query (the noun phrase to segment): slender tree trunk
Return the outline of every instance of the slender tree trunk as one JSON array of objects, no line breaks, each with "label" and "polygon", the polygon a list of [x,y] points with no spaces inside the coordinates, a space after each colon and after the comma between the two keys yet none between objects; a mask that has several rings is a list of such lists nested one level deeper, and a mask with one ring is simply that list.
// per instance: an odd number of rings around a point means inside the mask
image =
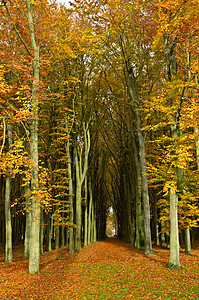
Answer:
[{"label": "slender tree trunk", "polygon": [[154,222],[155,226],[156,238],[156,245],[160,246],[158,245],[160,245],[159,236],[159,232],[158,228],[159,230],[158,221],[158,216],[157,203],[155,198],[154,209]]},{"label": "slender tree trunk", "polygon": [[42,206],[40,209],[40,254],[43,254],[43,247],[44,231],[44,214]]},{"label": "slender tree trunk", "polygon": [[[11,176],[9,173],[6,177],[5,190],[5,225],[6,231],[5,250],[5,254],[6,256],[5,261],[8,262],[12,262],[12,233],[11,214],[10,200],[11,194]],[[8,125],[8,135],[9,151],[11,151],[12,143],[13,143],[12,139],[13,125]]]},{"label": "slender tree trunk", "polygon": [[[73,197],[74,199],[73,190],[72,171],[71,168],[72,161],[71,163],[70,146],[70,142],[68,137],[67,145],[67,149],[68,163],[68,167],[69,185],[69,202],[70,208],[69,219],[71,224],[73,224],[74,220],[73,205]],[[69,252],[70,254],[74,253],[74,231],[72,225],[69,229]]]},{"label": "slender tree trunk", "polygon": [[79,160],[78,162],[77,152],[75,153],[76,171],[76,225],[77,227],[75,231],[75,250],[81,250],[81,234],[82,216],[81,199],[81,186],[80,173]]},{"label": "slender tree trunk", "polygon": [[92,201],[92,208],[91,209],[92,211],[91,216],[92,214],[91,223],[91,245],[94,241],[94,228],[95,224],[94,215],[94,204]]},{"label": "slender tree trunk", "polygon": [[28,196],[28,193],[30,189],[29,184],[29,182],[26,182],[26,184],[24,188],[25,195],[26,209],[26,217],[25,230],[24,247],[24,257],[28,258],[29,256],[29,239],[30,227],[29,216],[30,212],[29,214],[30,204],[30,200]]},{"label": "slender tree trunk", "polygon": [[[176,169],[176,175],[177,177],[175,186],[171,189],[169,193],[170,199],[170,255],[167,267],[177,269],[181,268],[179,257],[179,243],[178,220],[178,200],[177,187],[177,183],[180,179],[179,177],[180,171]],[[176,75],[176,66],[175,49],[175,45],[171,37],[169,41],[167,34],[163,36],[164,49],[165,59],[167,66],[167,82],[171,82]],[[180,115],[178,111],[171,125],[171,136],[176,140],[179,136],[179,126],[178,124]]]},{"label": "slender tree trunk", "polygon": [[[199,137],[197,136],[196,140],[195,144],[196,142],[196,154],[197,164],[197,168],[199,171]],[[197,135],[198,135],[199,131],[198,132],[198,128],[195,127],[194,130]]]},{"label": "slender tree trunk", "polygon": [[135,246],[139,249],[143,249],[144,247],[144,232],[143,215],[141,199],[142,195],[142,185],[141,174],[141,170],[138,153],[135,137],[133,125],[131,108],[130,103],[130,101],[128,101],[129,105],[128,109],[129,115],[129,129],[131,136],[131,141],[133,152],[134,163],[136,168],[136,233]]},{"label": "slender tree trunk", "polygon": [[[65,245],[65,225],[62,225],[61,228],[61,247],[64,247]],[[64,212],[62,212],[62,219],[64,219]]]},{"label": "slender tree trunk", "polygon": [[31,107],[33,115],[31,120],[30,129],[30,156],[32,160],[32,167],[31,188],[32,194],[31,201],[30,224],[30,243],[29,266],[29,273],[34,274],[39,273],[40,249],[39,241],[40,229],[40,210],[38,194],[39,187],[38,176],[38,100],[39,78],[39,48],[36,43],[34,28],[33,11],[33,6],[32,1],[26,0],[27,11],[27,15],[29,26],[31,43],[34,55],[33,64],[33,79],[32,94]]},{"label": "slender tree trunk", "polygon": [[85,179],[88,169],[88,160],[90,149],[90,135],[88,125],[83,122],[84,138],[85,145],[84,154],[84,166],[82,171],[82,149],[80,144],[80,149],[77,149],[78,146],[76,144],[75,155],[76,176],[76,223],[77,227],[75,233],[75,249],[77,250],[81,250],[81,235],[82,227],[81,229],[82,223],[82,218],[81,199],[82,185]]},{"label": "slender tree trunk", "polygon": [[180,269],[181,267],[179,259],[179,242],[178,223],[178,218],[177,211],[178,201],[178,197],[175,191],[172,193],[171,189],[170,192],[170,253],[169,260],[167,266],[169,268]]},{"label": "slender tree trunk", "polygon": [[[65,124],[68,135],[67,143],[66,146],[66,150],[68,161],[68,168],[69,186],[69,218],[70,224],[73,224],[74,222],[73,200],[74,199],[73,190],[72,168],[72,160],[70,150],[70,134],[73,126],[75,114],[74,105],[74,99],[73,101],[73,121],[70,130],[69,129],[68,125],[67,116],[65,116]],[[73,226],[70,225],[69,230],[69,252],[70,254],[74,253],[75,249],[74,236],[74,231]]]},{"label": "slender tree trunk", "polygon": [[55,230],[55,249],[59,249],[59,225],[56,225],[54,226]]},{"label": "slender tree trunk", "polygon": [[11,217],[10,204],[11,186],[11,176],[7,174],[6,179],[5,198],[5,223],[6,231],[5,250],[5,254],[6,256],[5,261],[8,262],[12,262],[12,232]]},{"label": "slender tree trunk", "polygon": [[93,199],[92,194],[92,186],[91,179],[89,176],[89,205],[88,220],[88,246],[91,242],[91,222],[92,206],[92,202],[93,201],[92,197]]},{"label": "slender tree trunk", "polygon": [[68,246],[69,245],[68,232],[69,232],[68,229],[69,231],[68,227],[66,227],[65,234],[65,245]]},{"label": "slender tree trunk", "polygon": [[162,247],[166,247],[165,237],[165,233],[163,231],[162,233],[163,227],[162,223],[161,225],[161,245]]},{"label": "slender tree trunk", "polygon": [[96,213],[94,203],[93,204],[93,242],[95,243],[97,240],[97,235],[96,220]]},{"label": "slender tree trunk", "polygon": [[46,251],[50,251],[52,250],[51,243],[51,219],[49,214],[47,215],[46,216],[47,223],[46,236]]},{"label": "slender tree trunk", "polygon": [[141,173],[142,183],[142,192],[143,202],[144,220],[145,242],[145,254],[151,254],[152,252],[151,232],[150,223],[150,212],[149,197],[148,192],[147,171],[146,164],[145,143],[143,133],[141,127],[141,121],[139,103],[139,97],[137,91],[134,75],[127,68],[128,83],[129,93],[130,97],[134,104],[134,108],[135,112],[137,128],[139,146],[140,156]]},{"label": "slender tree trunk", "polygon": [[190,234],[190,230],[187,226],[187,228],[185,228],[185,252],[186,254],[190,254],[192,252],[191,247],[191,241]]},{"label": "slender tree trunk", "polygon": [[87,246],[88,244],[88,206],[87,202],[88,192],[87,181],[88,183],[87,176],[86,174],[85,179],[85,216],[84,220],[85,218],[84,225],[84,246]]}]

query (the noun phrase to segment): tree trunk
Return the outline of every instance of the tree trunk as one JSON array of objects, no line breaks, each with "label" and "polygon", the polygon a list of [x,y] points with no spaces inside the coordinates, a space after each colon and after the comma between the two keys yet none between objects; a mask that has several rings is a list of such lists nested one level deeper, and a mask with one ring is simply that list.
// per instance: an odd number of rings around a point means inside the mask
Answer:
[{"label": "tree trunk", "polygon": [[161,225],[161,245],[162,247],[166,247],[165,237],[165,233],[163,231],[162,233],[163,227],[162,223]]},{"label": "tree trunk", "polygon": [[8,262],[12,262],[12,232],[11,217],[10,204],[11,186],[11,176],[7,174],[6,179],[5,198],[5,223],[6,231],[5,250],[5,254],[6,256],[5,261]]},{"label": "tree trunk", "polygon": [[44,230],[44,214],[42,206],[40,209],[40,254],[43,254],[43,246]]},{"label": "tree trunk", "polygon": [[128,104],[129,120],[129,129],[131,137],[131,141],[133,152],[134,163],[136,168],[136,233],[135,246],[140,250],[144,248],[144,232],[143,215],[141,198],[142,196],[142,185],[141,174],[141,170],[137,147],[135,137],[133,125],[131,108],[130,103],[130,101],[128,101],[129,105]]},{"label": "tree trunk", "polygon": [[159,231],[158,220],[158,216],[157,203],[155,198],[154,209],[154,221],[155,229],[156,237],[155,235],[156,241],[156,245],[160,246],[158,245],[160,245],[159,236]]},{"label": "tree trunk", "polygon": [[76,225],[77,227],[75,231],[75,250],[81,250],[81,233],[82,217],[81,200],[81,182],[79,174],[80,170],[79,168],[79,164],[77,156],[77,153],[75,153],[76,169]]},{"label": "tree trunk", "polygon": [[84,246],[87,246],[88,244],[88,206],[87,202],[88,192],[87,181],[88,183],[87,176],[86,174],[85,179],[85,216],[84,220],[85,218],[84,225]]},{"label": "tree trunk", "polygon": [[29,256],[29,242],[30,226],[29,216],[30,214],[29,210],[30,208],[30,200],[28,196],[28,193],[30,189],[29,184],[29,182],[27,182],[24,188],[25,197],[26,207],[26,217],[25,230],[24,247],[24,257],[28,258]]},{"label": "tree trunk", "polygon": [[[6,231],[5,250],[5,254],[6,256],[5,261],[8,262],[12,262],[12,233],[11,214],[10,202],[11,192],[11,176],[9,173],[6,177],[6,181],[5,186],[6,184],[5,191],[5,225]],[[8,135],[9,151],[11,151],[12,143],[12,137],[13,127],[12,125],[8,125]]]},{"label": "tree trunk", "polygon": [[[71,224],[73,224],[74,220],[73,205],[73,197],[74,199],[73,190],[72,172],[71,167],[71,158],[69,144],[69,140],[68,138],[67,145],[67,149],[68,163],[68,167],[69,185],[69,202],[70,207],[69,220]],[[69,252],[70,254],[74,253],[74,231],[72,226],[69,229]]]},{"label": "tree trunk", "polygon": [[[67,116],[65,116],[65,124],[68,135],[68,137],[66,147],[66,151],[68,160],[67,165],[68,163],[68,168],[69,186],[69,220],[71,225],[70,224],[69,231],[69,252],[70,254],[74,253],[75,249],[74,240],[74,231],[73,226],[70,226],[74,223],[74,219],[73,202],[74,197],[73,192],[73,188],[72,169],[72,160],[70,150],[70,135],[74,121],[72,123],[71,128],[69,131],[68,125]],[[73,113],[75,117],[75,112],[73,108]],[[74,102],[73,105],[74,107]]]},{"label": "tree trunk", "polygon": [[180,269],[181,267],[179,259],[179,242],[178,223],[178,218],[177,211],[178,201],[178,197],[175,191],[172,193],[171,189],[170,192],[170,253],[169,260],[166,267],[176,269]]},{"label": "tree trunk", "polygon": [[[176,169],[176,175],[178,178],[174,187],[169,191],[170,199],[170,255],[167,267],[177,269],[181,268],[179,260],[179,244],[178,221],[178,195],[176,191],[177,189],[177,181],[180,182],[180,170]],[[177,67],[176,65],[175,50],[175,45],[172,38],[168,39],[168,35],[164,35],[163,38],[164,49],[165,59],[167,66],[167,82],[171,82],[176,75],[176,71]],[[179,121],[180,115],[179,111],[178,111],[171,125],[171,136],[176,139],[179,137]]]},{"label": "tree trunk", "polygon": [[94,243],[97,241],[97,237],[96,222],[96,214],[94,204],[93,202],[93,241]]},{"label": "tree trunk", "polygon": [[76,223],[77,227],[75,233],[75,249],[77,250],[81,250],[81,235],[82,227],[81,229],[82,223],[82,216],[81,199],[82,185],[85,179],[88,169],[88,160],[90,149],[90,135],[88,125],[83,122],[84,138],[85,145],[84,154],[84,162],[83,171],[82,168],[82,149],[80,144],[78,150],[78,145],[76,145],[75,154],[76,177]]},{"label": "tree trunk", "polygon": [[30,239],[29,270],[30,274],[39,274],[40,249],[40,241],[39,237],[40,233],[40,208],[38,195],[37,193],[39,189],[38,174],[38,100],[39,78],[39,48],[36,43],[34,28],[33,11],[33,5],[30,0],[26,0],[27,11],[27,15],[29,26],[31,43],[34,55],[33,64],[33,80],[32,91],[31,108],[33,115],[31,120],[30,129],[30,156],[32,160],[32,166],[31,189],[32,193],[31,200],[30,225]]},{"label": "tree trunk", "polygon": [[137,190],[136,195],[136,235],[135,246],[139,249],[141,250],[144,249],[144,229],[143,218],[143,214],[141,202],[141,195],[137,194],[139,193],[139,190]]},{"label": "tree trunk", "polygon": [[55,230],[55,249],[59,249],[59,225],[56,225],[54,226]]},{"label": "tree trunk", "polygon": [[89,176],[89,205],[88,220],[88,246],[91,242],[91,221],[92,205],[92,200],[93,202],[92,195],[92,188],[91,179]]},{"label": "tree trunk", "polygon": [[139,104],[139,98],[136,85],[135,79],[133,74],[130,70],[132,69],[127,68],[128,84],[129,93],[130,97],[134,104],[134,108],[135,112],[137,129],[140,155],[141,176],[142,180],[142,192],[143,202],[144,220],[145,242],[145,254],[151,254],[152,252],[151,232],[150,223],[150,210],[149,199],[148,190],[147,173],[146,164],[145,143],[143,133],[141,127],[141,120]]},{"label": "tree trunk", "polygon": [[[65,225],[62,224],[61,229],[61,247],[64,247],[65,245]],[[64,212],[62,212],[62,218],[64,221]]]},{"label": "tree trunk", "polygon": [[190,254],[192,252],[191,247],[191,241],[190,234],[190,230],[187,226],[187,228],[185,228],[185,252],[186,254]]},{"label": "tree trunk", "polygon": [[51,243],[51,219],[49,214],[47,215],[46,216],[47,222],[46,237],[46,251],[50,251],[52,250]]}]

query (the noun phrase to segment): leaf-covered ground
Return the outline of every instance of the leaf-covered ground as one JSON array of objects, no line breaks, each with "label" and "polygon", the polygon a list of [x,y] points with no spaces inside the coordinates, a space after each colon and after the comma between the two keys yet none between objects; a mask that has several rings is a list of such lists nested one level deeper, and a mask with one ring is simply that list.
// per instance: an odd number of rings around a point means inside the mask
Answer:
[{"label": "leaf-covered ground", "polygon": [[110,238],[105,241],[99,242],[83,248],[83,250],[73,255],[69,255],[67,247],[47,253],[41,256],[40,275],[33,275],[27,274],[28,266],[28,260],[22,257],[23,250],[21,245],[14,248],[14,263],[4,263],[4,253],[2,247],[0,249],[0,299],[108,299],[199,299],[199,251],[196,246],[192,255],[185,255],[183,250],[180,253],[180,258],[183,269],[178,271],[165,268],[169,255],[169,250],[158,247],[154,247],[154,255],[147,256],[142,252],[137,251],[136,248],[117,239]]}]

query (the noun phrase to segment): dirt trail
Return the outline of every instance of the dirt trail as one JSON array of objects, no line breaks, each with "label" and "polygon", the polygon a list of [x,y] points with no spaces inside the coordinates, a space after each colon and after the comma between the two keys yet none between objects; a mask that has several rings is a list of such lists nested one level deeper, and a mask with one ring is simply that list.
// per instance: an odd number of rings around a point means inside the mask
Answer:
[{"label": "dirt trail", "polygon": [[82,262],[89,263],[96,262],[94,263],[101,262],[119,262],[123,261],[125,262],[134,260],[136,256],[139,257],[139,254],[137,250],[136,252],[136,248],[116,238],[109,238],[104,241],[98,242],[83,248],[83,250],[78,254],[74,263]]}]

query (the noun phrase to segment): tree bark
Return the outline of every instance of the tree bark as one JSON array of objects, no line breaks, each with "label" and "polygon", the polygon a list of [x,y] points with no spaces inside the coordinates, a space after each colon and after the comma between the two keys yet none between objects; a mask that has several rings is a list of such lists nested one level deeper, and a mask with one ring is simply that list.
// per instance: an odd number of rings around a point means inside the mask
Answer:
[{"label": "tree bark", "polygon": [[5,254],[6,256],[5,261],[8,262],[12,262],[12,232],[11,217],[10,204],[11,186],[11,176],[7,174],[6,179],[5,198],[5,223],[6,231],[5,250]]},{"label": "tree bark", "polygon": [[88,219],[88,246],[91,242],[91,225],[92,209],[92,200],[93,202],[92,195],[92,188],[91,179],[89,176],[89,204]]},{"label": "tree bark", "polygon": [[26,217],[25,230],[24,247],[24,257],[28,258],[29,256],[29,242],[30,226],[29,216],[30,214],[29,210],[30,208],[30,200],[28,196],[28,193],[30,189],[29,184],[29,182],[26,182],[26,184],[24,188],[25,197],[26,207]]},{"label": "tree bark", "polygon": [[40,208],[38,194],[39,189],[38,174],[38,100],[39,78],[39,48],[36,43],[35,31],[34,30],[33,5],[30,0],[26,0],[27,12],[27,16],[29,25],[31,44],[34,56],[33,61],[33,78],[32,91],[31,108],[33,115],[31,120],[30,129],[30,157],[32,160],[32,166],[31,189],[32,193],[31,200],[30,225],[30,243],[29,266],[29,274],[39,274],[40,248],[40,241],[39,237],[40,233]]},{"label": "tree bark", "polygon": [[88,244],[88,205],[87,200],[88,194],[88,190],[87,183],[88,185],[87,174],[85,177],[85,210],[84,225],[84,246],[87,246]]},{"label": "tree bark", "polygon": [[[10,200],[11,194],[11,176],[9,173],[6,177],[6,181],[5,186],[6,184],[5,191],[5,225],[6,231],[5,250],[5,254],[6,256],[5,261],[8,262],[12,262],[12,233],[11,214]],[[13,143],[12,139],[13,125],[8,125],[8,137],[9,151],[11,151],[12,143]]]},{"label": "tree bark", "polygon": [[40,254],[43,254],[43,247],[44,231],[44,212],[42,206],[40,209]]},{"label": "tree bark", "polygon": [[147,171],[146,164],[145,143],[143,133],[141,127],[141,120],[139,104],[139,98],[133,73],[130,72],[129,68],[127,68],[128,84],[129,93],[130,97],[134,104],[134,108],[135,112],[137,129],[138,136],[140,161],[141,168],[142,188],[143,206],[144,216],[144,220],[145,242],[145,254],[151,254],[152,252],[151,232],[150,223],[150,212],[149,197],[148,192]]},{"label": "tree bark", "polygon": [[89,131],[88,124],[86,125],[83,121],[84,139],[85,146],[84,153],[84,162],[83,171],[82,168],[82,151],[81,144],[79,150],[77,145],[76,144],[75,155],[76,176],[76,223],[77,227],[75,233],[75,249],[77,250],[81,250],[81,234],[82,218],[81,199],[82,185],[85,179],[88,169],[88,160],[90,149],[90,135]]},{"label": "tree bark", "polygon": [[186,254],[190,254],[192,252],[191,247],[191,241],[190,234],[190,230],[187,226],[187,228],[185,228],[185,252]]},{"label": "tree bark", "polygon": [[47,215],[46,216],[47,227],[46,230],[46,251],[50,251],[52,250],[51,243],[51,219],[49,214]]},{"label": "tree bark", "polygon": [[176,269],[180,269],[181,267],[179,259],[179,242],[178,223],[178,218],[177,211],[178,201],[178,197],[175,191],[172,193],[171,189],[170,192],[170,253],[169,260],[166,267]]}]

